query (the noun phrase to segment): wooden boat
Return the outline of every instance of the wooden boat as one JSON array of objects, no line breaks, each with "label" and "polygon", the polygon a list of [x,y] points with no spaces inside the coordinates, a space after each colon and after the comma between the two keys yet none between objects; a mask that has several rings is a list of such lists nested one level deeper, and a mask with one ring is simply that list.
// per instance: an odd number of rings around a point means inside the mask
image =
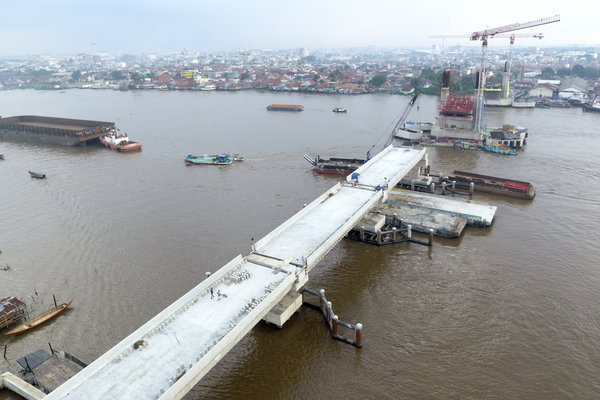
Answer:
[{"label": "wooden boat", "polygon": [[236,154],[217,154],[219,155],[204,154],[198,155],[188,154],[184,160],[186,164],[199,165],[228,165],[234,162],[239,162],[244,161],[244,157],[242,157]]},{"label": "wooden boat", "polygon": [[28,171],[31,177],[33,178],[42,179],[46,178],[46,175],[44,173],[40,173],[31,171]]},{"label": "wooden boat", "polygon": [[49,310],[21,324],[7,332],[3,333],[6,335],[17,334],[33,328],[41,324],[54,317],[66,309],[71,304],[72,300],[70,300]]}]

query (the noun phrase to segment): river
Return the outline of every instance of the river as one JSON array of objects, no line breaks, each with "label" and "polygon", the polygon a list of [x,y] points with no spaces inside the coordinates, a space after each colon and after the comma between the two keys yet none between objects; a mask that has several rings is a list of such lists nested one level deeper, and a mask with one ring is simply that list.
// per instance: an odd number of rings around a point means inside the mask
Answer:
[{"label": "river", "polygon": [[[336,183],[338,178],[315,176],[302,155],[364,157],[368,149],[380,150],[410,97],[383,95],[343,96],[293,93],[77,90],[64,91],[0,90],[0,115],[7,116],[30,114],[117,122],[118,127],[143,144],[143,151],[124,155],[96,145],[73,148],[0,141],[0,194],[0,266],[10,265],[9,271],[0,270],[0,297],[21,296],[33,315],[51,307],[53,293],[60,302],[73,298],[73,304],[62,316],[25,335],[0,338],[1,350],[7,345],[7,359],[0,358],[0,371],[17,370],[16,359],[47,345],[69,352],[88,364],[200,282],[208,271],[215,271],[239,254],[248,255],[252,239],[258,240]],[[318,311],[303,307],[281,330],[260,323],[187,395],[185,399],[510,399],[591,399],[600,397],[600,271],[599,265],[600,179],[600,115],[572,109],[506,109],[487,110],[485,121],[489,126],[509,123],[529,128],[528,144],[516,157],[443,148],[428,148],[432,172],[451,173],[454,169],[529,181],[537,187],[536,199],[529,201],[479,194],[474,198],[498,206],[494,223],[488,228],[467,228],[460,239],[435,239],[431,248],[412,243],[379,247],[343,240],[312,271],[307,288],[323,288],[341,320],[365,325],[362,350],[332,339]],[[245,163],[223,167],[184,165],[186,153],[236,152],[246,157]],[[438,98],[422,96],[408,118],[434,122]],[[264,108],[271,103],[303,104],[303,112],[269,112]],[[27,170],[46,172],[46,180],[30,179]],[[331,113],[336,105],[349,109],[347,114]]]}]

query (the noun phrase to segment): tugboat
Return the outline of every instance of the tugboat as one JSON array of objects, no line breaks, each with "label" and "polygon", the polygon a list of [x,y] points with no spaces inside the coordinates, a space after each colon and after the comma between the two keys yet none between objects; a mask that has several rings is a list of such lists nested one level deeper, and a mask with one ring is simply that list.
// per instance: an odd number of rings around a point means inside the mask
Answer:
[{"label": "tugboat", "polygon": [[113,130],[108,131],[108,134],[99,138],[100,142],[105,145],[105,147],[109,149],[113,149],[120,152],[126,151],[141,150],[142,144],[139,142],[131,141],[127,134],[120,132],[120,130]]}]

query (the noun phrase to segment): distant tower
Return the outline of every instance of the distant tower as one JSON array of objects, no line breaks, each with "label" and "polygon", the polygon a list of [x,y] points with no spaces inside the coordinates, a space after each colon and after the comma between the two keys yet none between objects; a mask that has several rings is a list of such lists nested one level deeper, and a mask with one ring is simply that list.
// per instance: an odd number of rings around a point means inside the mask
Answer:
[{"label": "distant tower", "polygon": [[309,55],[310,54],[308,49],[306,48],[301,48],[299,51],[299,56],[302,58],[308,57]]}]

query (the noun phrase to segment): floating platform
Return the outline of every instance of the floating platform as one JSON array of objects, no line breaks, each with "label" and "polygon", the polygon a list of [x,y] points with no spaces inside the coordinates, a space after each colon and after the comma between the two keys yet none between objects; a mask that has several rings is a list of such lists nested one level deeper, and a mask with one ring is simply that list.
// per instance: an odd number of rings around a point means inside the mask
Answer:
[{"label": "floating platform", "polygon": [[69,146],[85,145],[87,141],[97,139],[110,130],[115,128],[115,123],[111,122],[85,120],[38,116],[34,115],[25,115],[0,118],[0,139]]},{"label": "floating platform", "polygon": [[23,369],[20,378],[47,394],[55,389],[86,367],[88,365],[66,352],[51,350],[52,354],[40,349],[17,360],[17,362]]},{"label": "floating platform", "polygon": [[370,237],[374,242],[376,235],[383,235],[383,238],[377,238],[377,243],[412,241],[407,231],[408,224],[412,231],[448,238],[454,238],[459,237],[467,225],[483,227],[491,224],[497,208],[486,203],[458,199],[399,189],[390,191],[386,200],[372,208],[369,213],[354,226],[348,237],[354,239],[368,242]]},{"label": "floating platform", "polygon": [[423,210],[442,215],[444,214],[467,219],[467,224],[473,226],[489,226],[493,221],[497,207],[492,206],[487,203],[470,200],[452,198],[447,196],[435,195],[400,189],[390,191],[388,198],[383,204],[389,210],[410,207]]}]

